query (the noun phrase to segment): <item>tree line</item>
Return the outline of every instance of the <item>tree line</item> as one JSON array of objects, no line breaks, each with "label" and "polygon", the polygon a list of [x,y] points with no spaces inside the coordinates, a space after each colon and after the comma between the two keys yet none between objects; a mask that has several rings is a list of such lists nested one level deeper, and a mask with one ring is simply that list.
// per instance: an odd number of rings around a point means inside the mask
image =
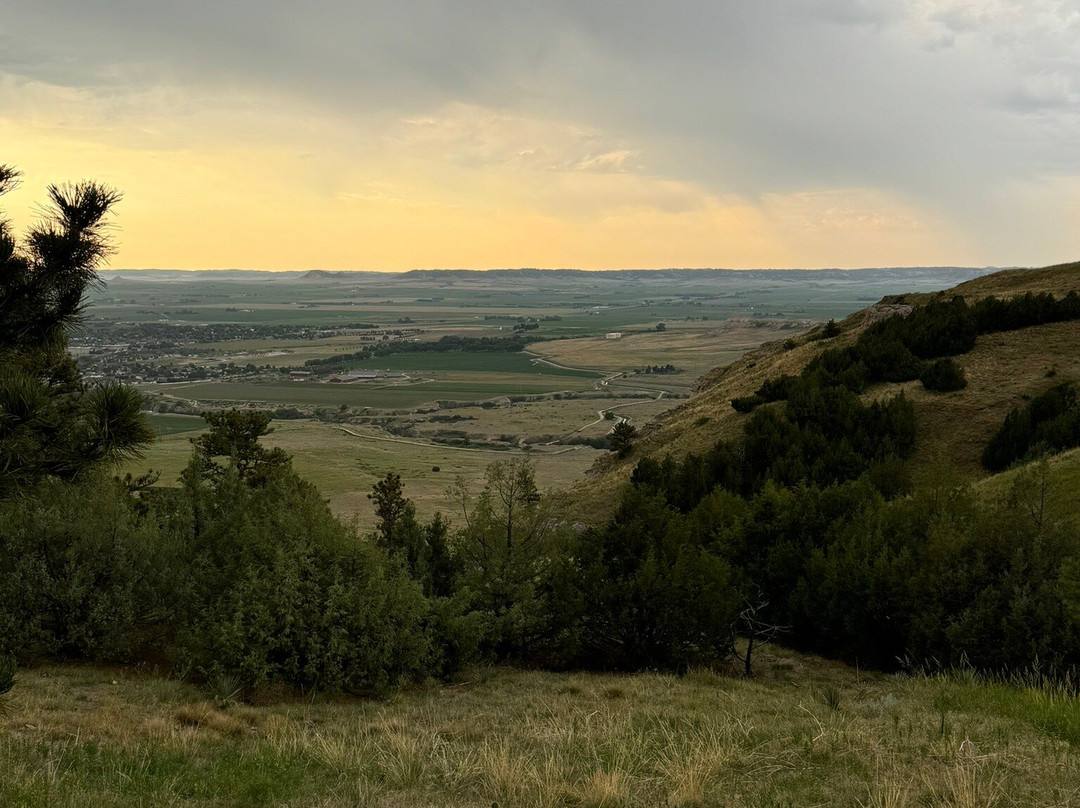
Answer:
[{"label": "tree line", "polygon": [[523,351],[529,342],[536,342],[538,338],[532,337],[527,338],[519,334],[510,336],[474,337],[468,336],[446,335],[437,340],[425,340],[411,341],[397,340],[374,343],[358,351],[347,354],[307,360],[304,365],[322,370],[344,370],[356,363],[379,357],[399,354],[464,352],[481,353],[514,353]]}]

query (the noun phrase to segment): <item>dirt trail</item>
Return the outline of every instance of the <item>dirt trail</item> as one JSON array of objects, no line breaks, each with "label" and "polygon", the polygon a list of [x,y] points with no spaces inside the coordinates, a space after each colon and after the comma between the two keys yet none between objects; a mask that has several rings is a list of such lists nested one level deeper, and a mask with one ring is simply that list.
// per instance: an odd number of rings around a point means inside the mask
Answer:
[{"label": "dirt trail", "polygon": [[[642,399],[615,405],[597,411],[598,418],[597,419],[561,436],[554,441],[543,444],[549,446],[578,433],[605,420],[605,412],[614,410],[620,408],[658,401],[662,399],[666,391],[660,391],[655,399]],[[620,423],[630,420],[622,416],[616,415],[612,428]]]},{"label": "dirt trail", "polygon": [[[598,418],[543,445],[550,446],[604,421],[605,412],[627,407],[661,400],[665,394],[673,394],[672,390],[658,390],[655,398],[642,399],[610,406],[597,411]],[[622,370],[608,373],[593,383],[594,389],[599,390],[614,387],[640,389],[630,384],[618,384],[613,381],[626,375]],[[526,349],[525,353],[535,357],[534,363],[541,363],[562,369],[600,373],[606,373],[595,368],[572,366],[552,361],[533,351]],[[630,419],[620,416],[616,416],[612,427]]]}]

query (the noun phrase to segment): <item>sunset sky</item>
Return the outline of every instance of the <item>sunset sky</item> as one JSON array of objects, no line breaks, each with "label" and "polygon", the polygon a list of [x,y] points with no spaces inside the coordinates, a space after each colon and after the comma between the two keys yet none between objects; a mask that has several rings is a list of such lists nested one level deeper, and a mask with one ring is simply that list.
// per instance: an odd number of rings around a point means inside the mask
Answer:
[{"label": "sunset sky", "polygon": [[438,267],[835,267],[925,265],[1038,265],[1080,258],[1080,0],[693,0],[442,0],[292,0],[0,0],[0,161],[22,169],[24,182],[2,205],[19,226],[31,221],[47,183],[95,177],[123,190],[113,267],[398,270]]}]

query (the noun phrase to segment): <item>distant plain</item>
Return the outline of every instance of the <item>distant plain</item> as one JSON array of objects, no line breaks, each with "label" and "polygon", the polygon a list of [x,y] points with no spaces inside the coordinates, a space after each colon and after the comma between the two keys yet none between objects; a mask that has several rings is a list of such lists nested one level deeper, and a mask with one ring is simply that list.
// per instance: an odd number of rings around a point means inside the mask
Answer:
[{"label": "distant plain", "polygon": [[[163,367],[245,365],[257,370],[237,378],[142,384],[160,439],[144,458],[129,463],[128,470],[160,469],[161,484],[174,485],[201,422],[190,417],[205,409],[236,406],[292,410],[291,420],[276,422],[271,442],[293,453],[298,470],[318,485],[336,512],[371,520],[365,493],[390,470],[404,475],[422,516],[446,506],[445,488],[456,474],[477,485],[488,462],[522,452],[535,459],[541,486],[565,488],[606,452],[579,443],[600,438],[622,417],[640,428],[693,393],[697,377],[768,341],[786,339],[830,318],[841,318],[887,294],[938,289],[981,274],[980,270],[940,269],[794,272],[673,271],[592,273],[523,271],[512,272],[328,273],[238,273],[127,271],[106,273],[107,284],[90,300],[94,327],[210,327],[227,323],[233,330],[228,339],[196,341],[158,349],[151,359]],[[390,341],[437,341],[445,337],[509,337],[519,333],[529,341],[525,352],[411,352],[349,360],[353,353]],[[376,369],[390,373],[386,378],[344,384],[327,382],[328,368],[307,363],[330,360],[337,369]],[[288,369],[314,371],[314,379],[301,382],[288,379]]]}]

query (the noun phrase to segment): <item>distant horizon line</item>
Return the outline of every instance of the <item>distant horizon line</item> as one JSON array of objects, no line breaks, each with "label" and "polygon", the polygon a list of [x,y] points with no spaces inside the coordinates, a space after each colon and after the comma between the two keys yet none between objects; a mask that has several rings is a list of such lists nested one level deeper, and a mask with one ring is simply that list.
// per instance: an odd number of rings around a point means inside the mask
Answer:
[{"label": "distant horizon line", "polygon": [[330,275],[353,274],[392,274],[399,275],[423,272],[572,272],[595,273],[622,272],[669,272],[673,271],[704,272],[752,272],[797,271],[809,272],[830,271],[851,272],[881,270],[937,270],[950,269],[976,271],[997,271],[1009,269],[1032,268],[1019,265],[1002,266],[988,265],[981,266],[952,264],[934,265],[907,265],[843,267],[831,266],[807,267],[633,267],[598,269],[589,269],[577,267],[499,267],[477,268],[460,267],[426,268],[421,267],[404,270],[376,269],[319,269],[194,268],[142,267],[103,268],[98,272],[229,272],[240,273],[247,272],[273,274],[309,274],[313,273]]}]

